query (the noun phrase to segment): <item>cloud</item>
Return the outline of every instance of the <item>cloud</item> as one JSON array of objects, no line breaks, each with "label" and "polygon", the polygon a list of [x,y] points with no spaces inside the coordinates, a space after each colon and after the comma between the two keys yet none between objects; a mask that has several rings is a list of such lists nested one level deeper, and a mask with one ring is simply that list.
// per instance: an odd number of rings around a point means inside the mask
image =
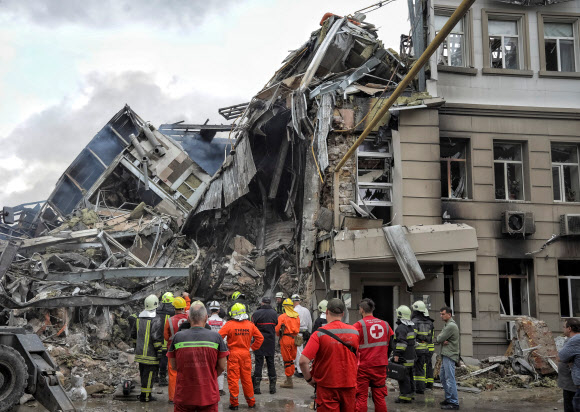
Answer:
[{"label": "cloud", "polygon": [[234,4],[238,5],[240,1],[226,0],[195,0],[191,1],[175,0],[83,0],[0,0],[0,13],[12,19],[25,19],[40,26],[55,27],[67,24],[82,25],[98,28],[107,28],[123,26],[139,22],[160,27],[179,27],[183,29],[191,29],[202,22],[208,15],[229,8]]},{"label": "cloud", "polygon": [[109,120],[118,111],[127,103],[144,119],[150,121],[155,125],[183,120],[194,123],[203,122],[209,118],[211,123],[222,123],[226,120],[221,118],[215,109],[237,103],[236,99],[217,98],[193,91],[179,97],[168,96],[155,81],[152,75],[142,72],[126,72],[119,74],[102,74],[93,73],[85,79],[87,93],[86,104],[81,106],[66,99],[60,103],[29,117],[4,138],[0,140],[0,144],[8,150],[4,151],[4,158],[0,152],[0,174],[3,178],[3,184],[0,188],[0,205],[16,205],[24,202],[47,199],[59,177],[91,139]]}]

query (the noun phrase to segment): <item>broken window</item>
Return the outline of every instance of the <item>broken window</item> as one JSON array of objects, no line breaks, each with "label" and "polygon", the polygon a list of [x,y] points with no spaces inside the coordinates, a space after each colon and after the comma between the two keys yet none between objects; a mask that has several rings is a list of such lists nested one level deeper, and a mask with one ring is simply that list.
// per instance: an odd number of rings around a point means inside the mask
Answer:
[{"label": "broken window", "polygon": [[453,264],[444,264],[444,300],[446,305],[449,306],[454,312],[454,293],[453,270]]},{"label": "broken window", "polygon": [[[466,53],[464,29],[464,19],[461,19],[454,27],[450,33],[440,46],[437,53],[437,64],[441,65],[462,67],[466,65]],[[435,27],[436,35],[448,21],[450,16],[444,15],[435,15],[434,18]]]},{"label": "broken window", "polygon": [[440,143],[441,183],[441,198],[457,198],[464,199],[468,198],[467,187],[467,155],[468,141],[460,139],[442,138]]},{"label": "broken window", "polygon": [[568,260],[559,260],[558,265],[560,300],[561,317],[580,317],[580,261]]},{"label": "broken window", "polygon": [[489,44],[491,68],[510,69],[520,69],[520,50],[519,45],[520,43],[518,25],[518,21],[494,20],[489,19],[488,24]]},{"label": "broken window", "polygon": [[544,40],[546,67],[546,71],[573,72],[576,70],[575,66],[575,46],[574,29],[572,23],[550,22],[544,22]]},{"label": "broken window", "polygon": [[494,164],[495,186],[495,198],[498,200],[524,200],[523,171],[523,152],[521,143],[501,142],[494,142]]},{"label": "broken window", "polygon": [[532,261],[521,259],[502,259],[498,259],[499,281],[500,315],[512,316],[530,315],[530,305],[529,298],[530,294],[529,287],[531,273]]},{"label": "broken window", "polygon": [[552,161],[553,195],[554,201],[563,202],[576,202],[580,201],[580,187],[579,164],[578,146],[576,145],[554,143],[551,145]]},{"label": "broken window", "polygon": [[365,140],[359,147],[357,153],[357,182],[358,190],[357,199],[358,205],[365,207],[372,206],[392,206],[392,162],[391,140],[380,136],[374,136]]}]

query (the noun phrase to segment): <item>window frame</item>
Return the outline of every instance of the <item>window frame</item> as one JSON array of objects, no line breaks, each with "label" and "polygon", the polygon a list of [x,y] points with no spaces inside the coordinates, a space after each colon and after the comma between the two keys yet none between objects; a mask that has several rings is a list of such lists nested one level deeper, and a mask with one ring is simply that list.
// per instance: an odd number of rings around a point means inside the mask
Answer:
[{"label": "window frame", "polygon": [[[499,10],[493,10],[482,8],[482,25],[483,63],[482,74],[487,75],[511,75],[527,77],[533,77],[533,72],[530,68],[529,26],[527,12],[522,12]],[[489,35],[489,20],[494,20],[513,21],[517,22],[518,31],[519,61],[519,69],[493,68],[491,66]]]},{"label": "window frame", "polygon": [[[493,140],[492,145],[492,152],[494,168],[494,197],[496,201],[527,201],[525,182],[526,184],[525,175],[525,161],[524,142],[520,141],[498,140]],[[521,183],[522,199],[509,199],[508,181],[507,174],[507,164],[521,164]],[[519,145],[521,153],[521,161],[514,160],[496,160],[495,155],[494,148],[496,144],[508,144]],[[505,197],[499,200],[496,196],[495,163],[500,163],[504,165],[504,177]]]},{"label": "window frame", "polygon": [[[386,167],[393,157],[393,145],[392,138],[388,139],[389,151],[385,153],[375,152],[360,151],[360,145],[357,149],[356,164],[356,205],[366,207],[364,208],[377,206],[382,207],[393,207],[393,185],[392,178],[393,180],[392,171],[393,167],[391,163],[391,182],[389,183],[375,182],[377,183],[369,182],[359,182],[359,158],[363,157],[372,158],[384,158]],[[390,195],[389,194],[390,201],[365,201],[360,198],[360,188],[377,189],[384,189],[388,188]],[[377,137],[373,135],[366,138],[365,140],[372,140]]]},{"label": "window frame", "polygon": [[[560,200],[554,199],[554,187],[552,187],[553,199],[554,203],[574,204],[580,202],[580,200],[571,201],[567,201],[565,195],[564,172],[564,166],[576,166],[578,169],[578,185],[580,188],[580,145],[576,143],[561,142],[557,141],[552,141],[550,145],[550,151],[551,169],[558,168],[559,187],[560,195]],[[552,159],[552,149],[554,145],[567,146],[575,147],[577,154],[577,162],[575,163],[554,162]]]},{"label": "window frame", "polygon": [[[549,13],[543,12],[537,12],[538,25],[538,37],[540,66],[539,77],[566,78],[575,78],[580,79],[580,13],[557,13],[553,12]],[[545,42],[544,31],[544,23],[569,23],[573,24],[574,35],[575,65],[576,71],[572,72],[552,71],[547,71],[546,68]]]},{"label": "window frame", "polygon": [[[572,302],[572,296],[571,281],[576,280],[580,281],[580,272],[578,276],[570,276],[560,275],[558,267],[558,291],[560,299],[560,318],[569,318],[574,317]],[[559,283],[560,279],[564,279],[567,281],[568,295],[568,305],[569,315],[565,316],[562,314],[561,297],[562,292]],[[580,265],[580,260],[570,259],[558,259],[558,263],[563,260],[570,261],[578,262]]]},{"label": "window frame", "polygon": [[[435,59],[437,71],[459,73],[457,74],[476,75],[478,70],[474,68],[474,64],[473,25],[473,18],[472,11],[470,8],[463,18],[464,53],[463,60],[463,66],[448,66],[450,65],[437,64],[440,48],[437,49]],[[434,5],[433,12],[433,20],[435,15],[449,17],[456,11],[455,7],[444,6],[438,5]],[[435,28],[433,25],[433,39],[436,35]]]},{"label": "window frame", "polygon": [[[470,164],[471,147],[469,138],[454,137],[448,136],[440,136],[440,155],[439,160],[440,164],[446,161],[447,175],[447,185],[448,195],[451,194],[451,162],[460,162],[465,164],[465,187],[464,189],[465,197],[457,198],[448,196],[444,197],[441,191],[441,199],[450,200],[471,200],[471,190],[470,183],[471,181]],[[441,141],[445,139],[459,141],[465,144],[465,159],[454,159],[441,157]]]},{"label": "window frame", "polygon": [[[511,318],[521,316],[533,316],[532,311],[530,287],[532,280],[530,275],[533,275],[533,269],[530,268],[531,259],[525,259],[499,258],[497,259],[498,269],[498,297],[500,305],[500,317],[507,317]],[[512,281],[514,279],[522,279],[526,281],[525,290],[527,297],[525,304],[527,307],[527,313],[514,314],[513,290]],[[526,272],[524,275],[504,274],[499,273],[500,260],[521,260]],[[508,314],[504,306],[505,313],[502,313],[503,304],[501,298],[500,279],[508,279],[509,305],[510,303],[509,312]],[[521,302],[521,307],[524,308],[524,302]]]}]

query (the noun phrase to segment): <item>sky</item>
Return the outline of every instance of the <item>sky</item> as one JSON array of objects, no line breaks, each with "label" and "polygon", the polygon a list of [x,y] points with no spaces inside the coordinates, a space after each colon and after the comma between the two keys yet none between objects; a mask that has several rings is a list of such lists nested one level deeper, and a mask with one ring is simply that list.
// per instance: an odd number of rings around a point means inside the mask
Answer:
[{"label": "sky", "polygon": [[[217,113],[219,108],[249,101],[268,81],[290,51],[299,48],[319,26],[320,19],[327,11],[340,15],[351,14],[379,0],[82,0],[0,0],[0,207],[46,199],[67,167],[94,135],[126,104],[154,125],[184,120],[188,123],[229,123]],[[368,14],[366,20],[379,28],[379,37],[386,46],[398,50],[400,35],[409,32],[407,1],[396,0]]]}]

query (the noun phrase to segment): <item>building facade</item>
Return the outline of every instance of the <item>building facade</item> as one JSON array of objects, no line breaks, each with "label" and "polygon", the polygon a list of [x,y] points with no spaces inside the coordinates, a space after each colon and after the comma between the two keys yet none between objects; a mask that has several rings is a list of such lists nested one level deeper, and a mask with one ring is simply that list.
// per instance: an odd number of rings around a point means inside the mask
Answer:
[{"label": "building facade", "polygon": [[[333,254],[340,263],[331,269],[330,285],[350,303],[351,322],[357,319],[356,303],[364,297],[373,297],[386,320],[393,321],[392,308],[424,298],[435,315],[444,303],[453,307],[462,335],[462,354],[482,357],[504,353],[509,341],[510,321],[524,314],[544,320],[553,332],[559,332],[562,318],[580,316],[580,55],[580,1],[571,1],[541,6],[524,6],[507,2],[478,0],[431,59],[424,84],[429,95],[419,104],[390,109],[397,124],[389,138],[389,181],[380,188],[371,177],[365,143],[358,149],[359,157],[348,164],[356,188],[350,199],[340,197],[341,229],[333,238]],[[344,221],[344,216],[355,216],[351,202],[369,212],[376,211],[393,225],[402,225],[425,277],[410,286],[380,228]],[[416,19],[422,19],[426,42],[430,43],[460,2],[453,0],[437,0],[415,5]],[[330,287],[314,275],[315,298],[327,294]],[[378,189],[388,193],[381,203],[374,194]],[[325,241],[319,242],[319,254],[325,255]]]}]

